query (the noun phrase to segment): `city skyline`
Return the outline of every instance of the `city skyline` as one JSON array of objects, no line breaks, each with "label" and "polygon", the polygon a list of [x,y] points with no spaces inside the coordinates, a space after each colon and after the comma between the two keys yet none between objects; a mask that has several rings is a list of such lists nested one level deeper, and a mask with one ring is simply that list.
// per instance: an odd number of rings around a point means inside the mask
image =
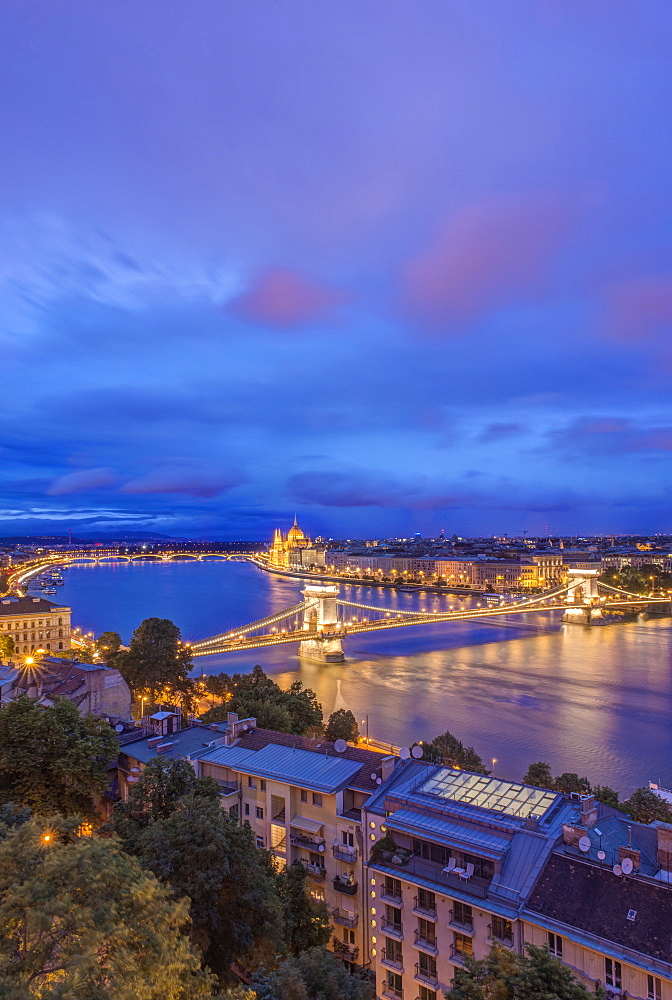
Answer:
[{"label": "city skyline", "polygon": [[186,537],[261,538],[295,513],[313,536],[476,535],[554,535],[670,532],[672,258],[669,101],[672,90],[672,13],[663,2],[624,7],[535,2],[399,5],[346,2],[329,7],[293,0],[264,7],[204,0],[198,18],[180,3],[44,4],[34,21],[17,0],[2,12],[7,59],[3,130],[1,330],[10,394],[3,413],[1,534],[147,530]]}]

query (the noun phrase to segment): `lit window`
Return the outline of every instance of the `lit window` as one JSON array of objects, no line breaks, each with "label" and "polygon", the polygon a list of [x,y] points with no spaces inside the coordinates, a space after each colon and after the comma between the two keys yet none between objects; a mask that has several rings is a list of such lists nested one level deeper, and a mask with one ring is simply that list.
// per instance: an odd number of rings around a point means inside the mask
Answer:
[{"label": "lit window", "polygon": [[605,958],[605,980],[607,985],[620,990],[622,987],[622,974],[621,963],[609,958]]}]

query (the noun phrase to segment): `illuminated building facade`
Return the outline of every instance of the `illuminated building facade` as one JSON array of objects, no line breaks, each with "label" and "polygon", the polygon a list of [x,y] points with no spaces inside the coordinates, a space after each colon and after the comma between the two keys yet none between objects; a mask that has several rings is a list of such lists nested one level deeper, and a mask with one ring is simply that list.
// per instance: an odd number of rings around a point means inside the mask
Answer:
[{"label": "illuminated building facade", "polygon": [[285,569],[306,569],[324,566],[324,548],[314,544],[309,536],[305,535],[299,526],[295,517],[293,525],[285,536],[279,528],[275,530],[269,552],[268,561],[270,566]]},{"label": "illuminated building facade", "polygon": [[0,634],[11,636],[14,642],[15,653],[30,655],[39,650],[46,651],[62,651],[71,649],[71,609],[40,597],[29,597],[5,597],[0,602]]}]

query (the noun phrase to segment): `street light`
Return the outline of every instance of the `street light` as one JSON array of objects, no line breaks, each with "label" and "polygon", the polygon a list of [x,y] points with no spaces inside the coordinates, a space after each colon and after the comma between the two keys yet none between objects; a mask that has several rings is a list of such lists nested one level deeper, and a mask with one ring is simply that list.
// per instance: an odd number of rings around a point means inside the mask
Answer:
[{"label": "street light", "polygon": [[492,769],[492,776],[494,777],[495,764],[497,763],[497,758],[492,757],[491,761]]}]

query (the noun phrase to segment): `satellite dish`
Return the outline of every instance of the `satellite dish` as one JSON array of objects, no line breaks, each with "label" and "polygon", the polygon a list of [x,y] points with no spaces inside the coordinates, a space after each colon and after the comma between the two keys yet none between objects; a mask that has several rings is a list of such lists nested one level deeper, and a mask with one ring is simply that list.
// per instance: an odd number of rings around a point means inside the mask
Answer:
[{"label": "satellite dish", "polygon": [[115,730],[118,734],[119,733],[123,732],[124,728],[123,724],[119,723],[115,726]]},{"label": "satellite dish", "polygon": [[588,836],[582,836],[578,843],[579,848],[583,853],[588,852],[591,848],[591,842]]},{"label": "satellite dish", "polygon": [[602,862],[605,860],[606,856],[605,852],[601,850],[597,852],[597,856],[600,861]]},{"label": "satellite dish", "polygon": [[343,739],[337,739],[334,743],[334,750],[339,753],[343,753],[347,748],[347,742]]},{"label": "satellite dish", "polygon": [[333,846],[334,848],[338,848],[340,846],[340,842],[337,836],[333,840]]},{"label": "satellite dish", "polygon": [[377,778],[376,779],[376,785],[380,785],[382,783],[382,779],[383,778],[379,777]]},{"label": "satellite dish", "polygon": [[323,844],[319,844],[318,849],[319,852],[324,852],[325,850],[325,845]]},{"label": "satellite dish", "polygon": [[377,773],[375,772],[371,772],[370,776],[371,780],[375,781],[377,777]]},{"label": "satellite dish", "polygon": [[621,862],[621,868],[624,875],[628,875],[632,873],[634,866],[632,859],[629,857],[625,857]]},{"label": "satellite dish", "polygon": [[408,747],[402,747],[400,750],[399,755],[402,760],[406,760],[410,758],[411,754]]},{"label": "satellite dish", "polygon": [[612,869],[613,873],[617,876],[622,876],[623,872],[621,865],[617,864],[615,864]]},{"label": "satellite dish", "polygon": [[411,750],[411,756],[415,759],[419,759],[423,757],[424,752],[422,747],[416,744]]}]

